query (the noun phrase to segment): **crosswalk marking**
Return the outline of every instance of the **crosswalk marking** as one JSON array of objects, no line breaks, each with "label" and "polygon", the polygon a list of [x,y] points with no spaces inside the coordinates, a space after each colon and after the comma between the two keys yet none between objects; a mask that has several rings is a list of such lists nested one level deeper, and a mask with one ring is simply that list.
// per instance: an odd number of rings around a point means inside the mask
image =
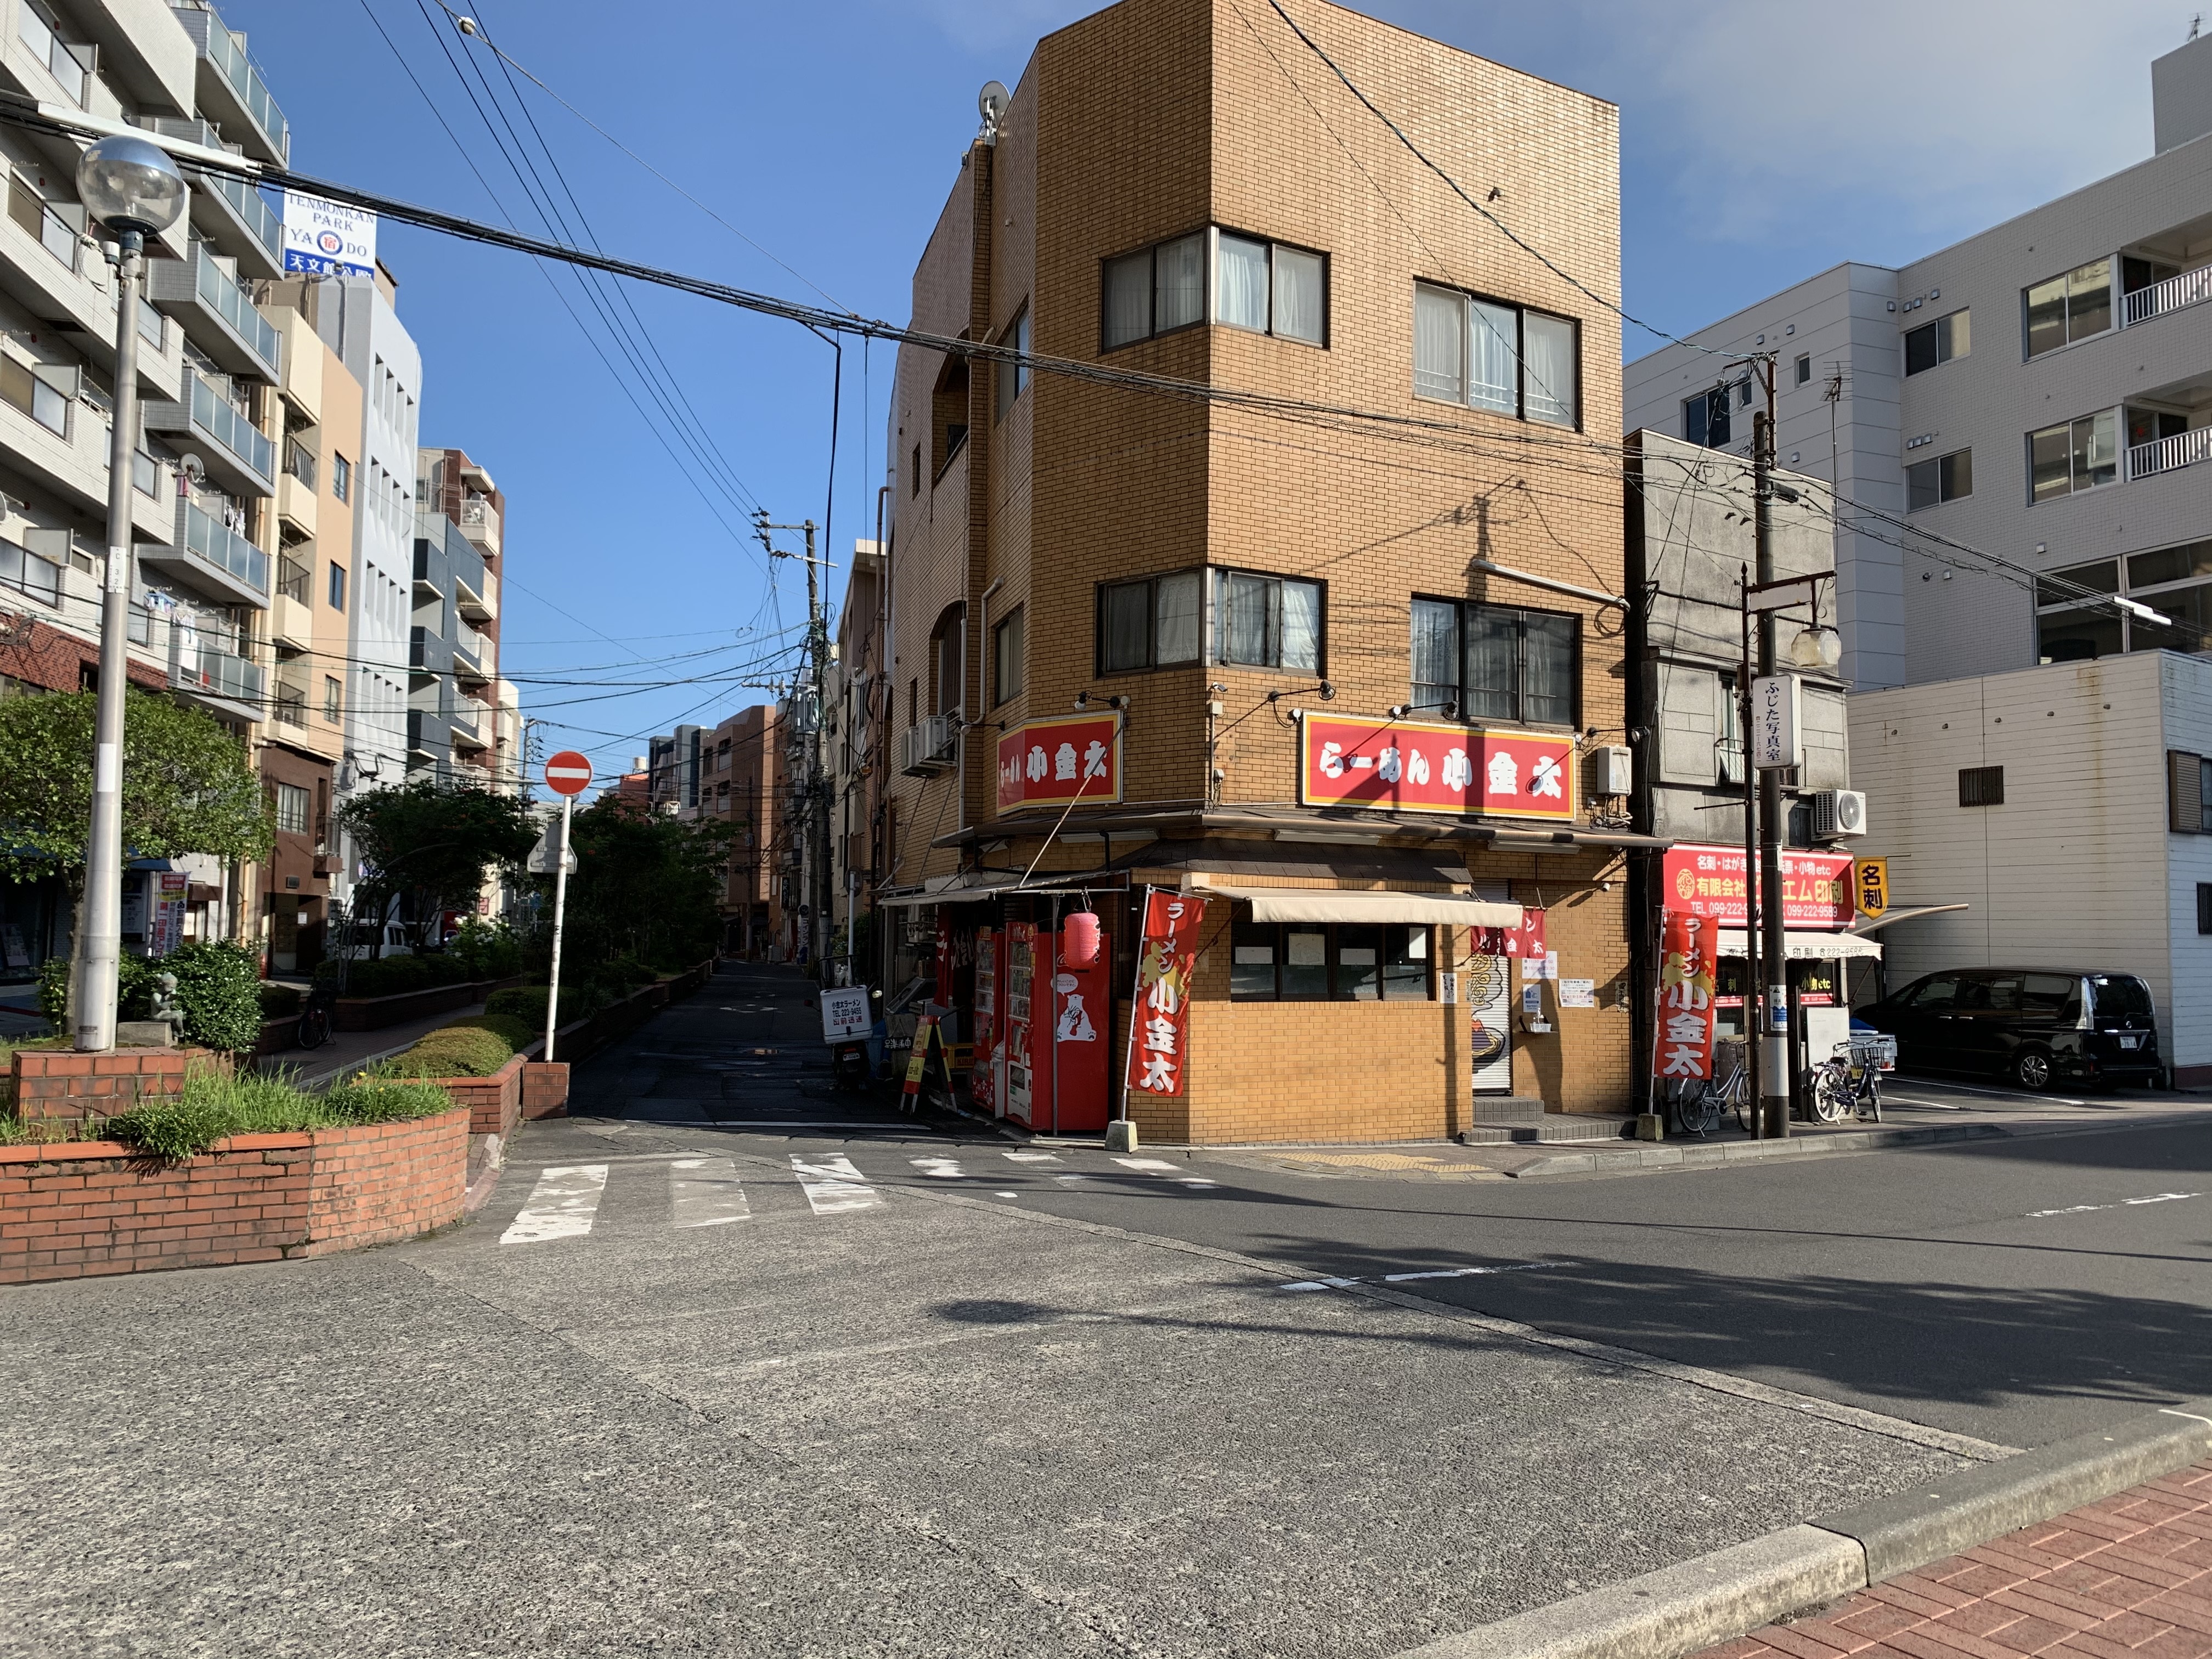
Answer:
[{"label": "crosswalk marking", "polygon": [[939,1179],[963,1179],[965,1172],[957,1160],[941,1157],[913,1158],[909,1162],[927,1176]]},{"label": "crosswalk marking", "polygon": [[745,1219],[750,1214],[749,1205],[732,1160],[726,1158],[686,1158],[675,1160],[671,1166],[671,1199],[672,1226],[680,1229],[714,1226]]},{"label": "crosswalk marking", "polygon": [[1042,1163],[1060,1161],[1057,1156],[1048,1152],[1006,1152],[1001,1155],[1009,1160],[1019,1163]]},{"label": "crosswalk marking", "polygon": [[820,1155],[811,1162],[794,1153],[791,1158],[792,1165],[814,1213],[820,1215],[866,1208],[882,1204],[882,1198],[876,1189],[867,1184],[850,1160],[842,1154]]},{"label": "crosswalk marking", "polygon": [[1171,1171],[1179,1167],[1173,1163],[1159,1159],[1117,1157],[1113,1161],[1128,1169],[1148,1172]]},{"label": "crosswalk marking", "polygon": [[544,1169],[526,1202],[500,1240],[502,1244],[538,1243],[587,1234],[592,1229],[608,1176],[608,1165],[601,1164]]}]

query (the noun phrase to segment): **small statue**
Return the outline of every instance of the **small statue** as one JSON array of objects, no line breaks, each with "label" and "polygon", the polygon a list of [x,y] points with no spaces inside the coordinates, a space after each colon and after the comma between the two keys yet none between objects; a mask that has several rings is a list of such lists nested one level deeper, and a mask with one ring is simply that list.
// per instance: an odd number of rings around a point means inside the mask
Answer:
[{"label": "small statue", "polygon": [[180,1036],[185,1014],[173,995],[179,984],[174,974],[164,972],[155,976],[149,1017],[149,1023],[166,1024],[171,1028],[170,1039],[173,1043]]}]

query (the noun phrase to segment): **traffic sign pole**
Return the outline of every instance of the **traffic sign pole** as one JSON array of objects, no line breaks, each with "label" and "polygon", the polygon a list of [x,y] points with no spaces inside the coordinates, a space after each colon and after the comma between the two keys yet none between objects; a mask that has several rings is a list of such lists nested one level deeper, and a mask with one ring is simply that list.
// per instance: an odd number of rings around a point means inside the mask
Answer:
[{"label": "traffic sign pole", "polygon": [[574,751],[563,751],[549,758],[544,766],[547,787],[562,797],[559,856],[556,867],[556,890],[545,1034],[543,1060],[554,1061],[569,848],[574,799],[591,782],[592,772],[587,758]]}]

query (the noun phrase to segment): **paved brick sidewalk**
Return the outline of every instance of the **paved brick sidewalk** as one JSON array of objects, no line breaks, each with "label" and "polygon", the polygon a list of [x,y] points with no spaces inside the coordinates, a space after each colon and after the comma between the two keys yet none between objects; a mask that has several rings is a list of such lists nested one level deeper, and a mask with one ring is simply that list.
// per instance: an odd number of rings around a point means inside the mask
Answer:
[{"label": "paved brick sidewalk", "polygon": [[2019,1655],[2058,1653],[2073,1659],[2201,1659],[2212,1653],[2212,1462],[2207,1462],[1856,1594],[1814,1618],[1765,1628],[1698,1656],[1705,1659],[1830,1659],[1844,1653],[1877,1659],[2016,1659]]}]

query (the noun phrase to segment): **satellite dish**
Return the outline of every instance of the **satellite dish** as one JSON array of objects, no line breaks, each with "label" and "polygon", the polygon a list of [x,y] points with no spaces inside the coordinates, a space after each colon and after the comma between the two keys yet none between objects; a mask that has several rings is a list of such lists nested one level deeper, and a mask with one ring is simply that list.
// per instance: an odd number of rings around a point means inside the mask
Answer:
[{"label": "satellite dish", "polygon": [[1010,103],[1011,95],[1006,86],[996,79],[984,84],[978,95],[978,109],[987,130],[994,131],[998,127]]},{"label": "satellite dish", "polygon": [[204,483],[207,476],[204,462],[198,453],[187,450],[179,457],[177,466],[181,476],[196,486]]}]

